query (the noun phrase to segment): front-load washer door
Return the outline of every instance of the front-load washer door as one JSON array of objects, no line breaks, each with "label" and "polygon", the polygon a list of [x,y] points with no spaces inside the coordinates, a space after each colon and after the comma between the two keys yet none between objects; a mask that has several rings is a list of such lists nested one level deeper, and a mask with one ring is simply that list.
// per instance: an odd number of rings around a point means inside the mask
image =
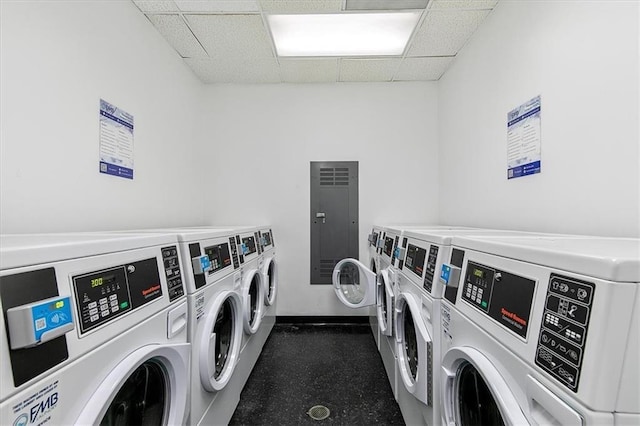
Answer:
[{"label": "front-load washer door", "polygon": [[277,286],[278,280],[278,270],[276,262],[275,257],[270,257],[266,259],[263,265],[262,273],[265,287],[265,295],[264,300],[266,305],[270,306],[274,304],[276,299]]},{"label": "front-load washer door", "polygon": [[88,425],[157,425],[182,424],[186,421],[188,400],[190,344],[163,345],[159,344],[145,346],[131,353],[116,366],[100,385],[91,397],[78,418],[75,424]]},{"label": "front-load washer door", "polygon": [[332,279],[334,290],[339,300],[348,307],[357,308],[376,305],[376,275],[359,261],[355,259],[347,258],[338,262],[334,268]]},{"label": "front-load washer door", "polygon": [[401,378],[407,390],[419,400],[427,405],[432,406],[433,396],[433,342],[430,334],[422,319],[420,302],[410,293],[401,292],[396,302],[395,319],[396,347],[397,361]]},{"label": "front-load washer door", "polygon": [[489,361],[487,357],[475,348],[465,346],[451,348],[443,357],[442,366],[443,373],[442,382],[442,424],[460,426],[486,424],[497,425],[516,425],[529,424],[511,389],[494,365]]},{"label": "front-load washer door", "polygon": [[377,305],[376,309],[379,328],[382,334],[386,336],[393,336],[394,300],[393,288],[388,269],[383,269],[377,276],[377,290],[378,294],[377,299]]},{"label": "front-load washer door", "polygon": [[252,269],[245,275],[243,283],[243,301],[244,307],[243,324],[244,330],[246,334],[255,334],[259,328],[262,320],[264,308],[265,291],[262,278],[262,274],[256,269]]},{"label": "front-load washer door", "polygon": [[242,339],[242,303],[237,293],[232,291],[223,291],[215,296],[207,305],[205,309],[206,313],[198,329],[196,340],[198,344],[197,358],[193,360],[199,370],[201,384],[208,392],[214,392],[223,389],[229,381],[238,361]]}]

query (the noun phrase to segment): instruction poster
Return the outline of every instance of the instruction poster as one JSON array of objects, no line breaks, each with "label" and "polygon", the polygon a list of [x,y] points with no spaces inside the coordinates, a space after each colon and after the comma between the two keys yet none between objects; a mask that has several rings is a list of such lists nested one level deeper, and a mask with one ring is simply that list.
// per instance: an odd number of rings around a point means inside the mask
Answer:
[{"label": "instruction poster", "polygon": [[541,172],[541,100],[539,94],[538,96],[512,110],[508,113],[507,138],[507,163],[508,168],[507,173],[508,179],[512,179],[534,174]]},{"label": "instruction poster", "polygon": [[129,179],[133,179],[133,147],[134,123],[133,116],[125,111],[101,99],[100,102],[100,130],[99,141],[100,173],[107,174]]}]

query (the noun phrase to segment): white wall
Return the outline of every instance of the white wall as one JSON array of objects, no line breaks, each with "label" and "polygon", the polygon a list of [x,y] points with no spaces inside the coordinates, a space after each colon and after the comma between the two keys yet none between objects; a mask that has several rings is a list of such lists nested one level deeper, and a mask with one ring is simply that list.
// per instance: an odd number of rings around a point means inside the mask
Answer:
[{"label": "white wall", "polygon": [[324,85],[214,86],[206,88],[203,108],[204,154],[212,159],[205,181],[219,183],[230,177],[232,185],[222,184],[210,191],[206,206],[207,221],[213,224],[250,223],[272,223],[280,269],[280,288],[278,298],[278,315],[354,315],[353,311],[339,304],[331,286],[309,284],[310,258],[310,190],[310,161],[359,161],[360,254],[366,260],[366,237],[373,223],[399,222],[403,223],[432,222],[437,219],[438,203],[437,87],[435,83],[409,83],[405,84],[354,84]]},{"label": "white wall", "polygon": [[[200,179],[195,142],[198,91],[201,84],[135,6],[130,1],[69,1],[13,2],[1,1],[1,52],[0,179],[0,230],[4,233],[45,231],[97,230],[201,223],[204,206],[197,183]],[[98,118],[100,97],[134,115],[134,181],[98,174]]]},{"label": "white wall", "polygon": [[[588,1],[502,1],[475,34],[440,81],[439,114],[440,170],[440,220],[449,223],[517,229],[619,236],[640,236],[639,206],[640,198],[639,123],[638,2]],[[508,181],[506,177],[506,116],[508,111],[538,94],[542,97],[542,173]]]}]

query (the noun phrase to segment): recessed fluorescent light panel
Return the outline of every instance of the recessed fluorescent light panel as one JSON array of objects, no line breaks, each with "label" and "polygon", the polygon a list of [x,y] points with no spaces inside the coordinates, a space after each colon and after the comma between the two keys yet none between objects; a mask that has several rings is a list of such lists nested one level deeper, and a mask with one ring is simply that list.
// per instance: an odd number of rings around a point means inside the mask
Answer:
[{"label": "recessed fluorescent light panel", "polygon": [[412,11],[408,12],[372,13],[312,14],[266,15],[274,40],[278,56],[296,56],[301,57],[316,56],[393,56],[402,55],[412,33],[420,17],[421,11]]}]

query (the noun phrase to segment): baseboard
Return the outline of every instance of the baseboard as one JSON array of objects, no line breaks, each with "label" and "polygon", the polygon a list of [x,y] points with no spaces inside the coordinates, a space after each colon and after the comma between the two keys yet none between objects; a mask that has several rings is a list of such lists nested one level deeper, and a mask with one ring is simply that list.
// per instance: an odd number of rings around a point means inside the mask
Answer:
[{"label": "baseboard", "polygon": [[369,316],[276,316],[276,324],[369,324]]}]

